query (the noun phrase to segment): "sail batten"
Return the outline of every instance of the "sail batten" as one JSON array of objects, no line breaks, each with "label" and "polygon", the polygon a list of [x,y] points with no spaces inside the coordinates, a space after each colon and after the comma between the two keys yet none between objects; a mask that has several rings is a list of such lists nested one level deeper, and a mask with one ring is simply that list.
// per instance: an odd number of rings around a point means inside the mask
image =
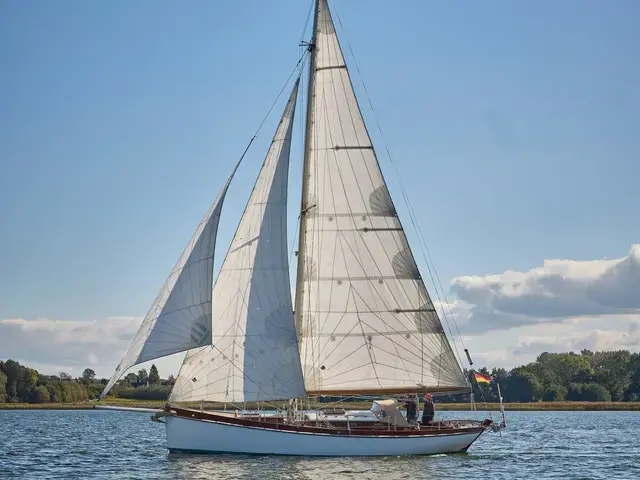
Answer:
[{"label": "sail batten", "polygon": [[222,208],[227,191],[241,161],[239,161],[212,205],[203,218],[149,310],[123,358],[100,396],[101,399],[108,393],[118,379],[131,367],[141,363],[209,344],[211,340],[211,290],[213,275],[213,265],[218,226]]},{"label": "sail batten", "polygon": [[297,80],[281,120],[222,266],[213,290],[213,328],[212,345],[192,350],[187,354],[170,397],[170,401],[198,401],[202,400],[226,402],[262,401],[286,399],[304,396],[305,392],[293,315],[289,277],[286,231],[287,182],[292,129],[299,80]]},{"label": "sail batten", "polygon": [[467,389],[467,382],[452,350],[422,279],[379,166],[374,147],[361,114],[326,0],[317,0],[311,69],[304,171],[298,280],[296,286],[296,316],[306,390],[310,394],[333,392],[368,392],[455,391]]}]

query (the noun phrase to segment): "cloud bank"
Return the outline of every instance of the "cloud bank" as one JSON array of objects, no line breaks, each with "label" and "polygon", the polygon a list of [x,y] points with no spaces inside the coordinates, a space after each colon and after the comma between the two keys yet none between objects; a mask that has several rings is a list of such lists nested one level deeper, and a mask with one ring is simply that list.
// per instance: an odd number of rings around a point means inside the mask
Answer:
[{"label": "cloud bank", "polygon": [[87,367],[92,368],[105,376],[111,374],[106,367],[115,368],[143,319],[135,317],[112,317],[95,321],[64,321],[42,318],[34,320],[15,318],[0,320],[0,359],[13,358],[29,366],[37,366],[43,373],[54,374],[62,370],[77,376]]},{"label": "cloud bank", "polygon": [[[511,367],[531,361],[542,351],[578,351],[584,348],[594,350],[627,349],[640,352],[640,245],[633,245],[628,254],[619,259],[582,261],[568,260],[545,260],[541,266],[525,272],[509,271],[494,275],[457,277],[451,281],[452,302],[443,308],[450,320],[449,311],[453,313],[465,344],[470,350],[476,365]],[[93,368],[99,376],[109,377],[119,362],[142,321],[141,317],[111,317],[94,321],[65,321],[46,319],[29,320],[20,318],[0,319],[0,359],[13,358],[44,373],[53,374],[64,370],[78,377],[86,367]],[[178,372],[183,353],[155,361],[163,377]],[[462,346],[458,342],[458,351],[462,354]],[[148,368],[150,363],[135,368]]]},{"label": "cloud bank", "polygon": [[509,271],[494,275],[456,277],[451,282],[451,290],[456,298],[444,311],[452,311],[461,332],[482,364],[504,366],[527,363],[544,351],[578,351],[585,348],[595,350],[628,349],[634,351],[640,351],[640,245],[633,245],[626,256],[616,259],[582,261],[568,260],[545,260],[541,266],[525,272]]}]

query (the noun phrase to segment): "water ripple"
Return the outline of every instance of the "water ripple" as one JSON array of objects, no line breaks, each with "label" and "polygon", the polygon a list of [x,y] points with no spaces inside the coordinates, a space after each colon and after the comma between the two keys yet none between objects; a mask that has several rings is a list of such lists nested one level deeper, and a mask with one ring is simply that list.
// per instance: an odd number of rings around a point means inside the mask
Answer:
[{"label": "water ripple", "polygon": [[[511,412],[508,417],[509,428],[501,435],[490,433],[483,435],[468,453],[425,457],[333,458],[171,454],[167,452],[163,426],[150,421],[150,414],[109,411],[0,411],[0,479],[115,479],[132,480],[277,478],[282,479],[364,479],[384,477],[388,480],[403,479],[455,479],[472,477],[498,479],[530,478],[561,479],[640,479],[640,447],[636,439],[640,426],[640,414],[633,412]],[[450,417],[452,412],[441,412],[442,416]]]}]

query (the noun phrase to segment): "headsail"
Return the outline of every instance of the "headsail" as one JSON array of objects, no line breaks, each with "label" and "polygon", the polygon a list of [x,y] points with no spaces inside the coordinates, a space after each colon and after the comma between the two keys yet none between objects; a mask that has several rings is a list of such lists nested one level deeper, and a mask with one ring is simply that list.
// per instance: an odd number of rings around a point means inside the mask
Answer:
[{"label": "headsail", "polygon": [[458,391],[467,389],[467,382],[451,348],[420,274],[381,172],[373,146],[360,111],[326,0],[319,0],[317,4],[311,65],[303,187],[301,234],[296,295],[296,321],[301,339],[301,354],[306,390],[310,394],[400,393],[414,391]]},{"label": "headsail", "polygon": [[120,377],[132,366],[161,357],[188,350],[211,343],[213,264],[217,232],[221,211],[228,188],[240,163],[238,162],[213,204],[203,218],[147,314],[124,356],[99,398],[104,397]]},{"label": "headsail", "polygon": [[259,175],[215,284],[213,294],[213,345],[190,351],[185,358],[169,401],[198,401],[203,400],[227,402],[262,401],[300,397],[305,395],[292,307],[287,252],[287,185],[292,129],[299,79],[294,87]]}]

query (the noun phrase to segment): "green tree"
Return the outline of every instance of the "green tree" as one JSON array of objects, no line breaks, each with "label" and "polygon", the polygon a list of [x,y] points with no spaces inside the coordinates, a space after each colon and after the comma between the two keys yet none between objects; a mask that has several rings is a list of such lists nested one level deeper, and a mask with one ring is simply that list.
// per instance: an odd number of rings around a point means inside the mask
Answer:
[{"label": "green tree", "polygon": [[94,379],[96,375],[94,370],[90,369],[91,368],[86,368],[83,373],[82,375],[82,379],[87,382],[88,382]]},{"label": "green tree", "polygon": [[8,398],[8,401],[18,402],[18,386],[22,368],[20,364],[13,360],[9,359],[4,364],[4,372],[7,378],[6,385],[6,394]]},{"label": "green tree", "polygon": [[568,399],[572,401],[604,402],[608,402],[611,401],[611,395],[605,387],[599,384],[590,383],[588,384],[574,384],[569,390]]},{"label": "green tree", "polygon": [[66,393],[63,387],[63,383],[59,381],[51,383],[48,388],[50,394],[50,398],[51,402],[58,403],[64,403],[68,401]]},{"label": "green tree", "polygon": [[629,368],[630,372],[630,383],[625,392],[625,401],[640,401],[640,353],[635,353],[631,355]]},{"label": "green tree", "polygon": [[127,383],[132,386],[133,386],[137,385],[138,381],[138,376],[134,373],[129,373],[124,377],[123,382],[123,383]]},{"label": "green tree", "polygon": [[19,401],[30,401],[31,396],[33,395],[33,391],[37,385],[39,376],[37,371],[33,369],[26,367],[22,367],[19,376],[17,390]]},{"label": "green tree", "polygon": [[0,403],[2,403],[6,401],[6,389],[7,377],[1,370],[0,373]]},{"label": "green tree", "polygon": [[157,369],[154,363],[150,368],[148,379],[149,385],[155,385],[159,384],[160,380],[160,377]]},{"label": "green tree", "polygon": [[117,397],[122,398],[142,400],[166,400],[171,392],[171,387],[158,385],[154,386],[133,388],[129,387],[119,387],[114,393]]},{"label": "green tree", "polygon": [[629,351],[623,350],[611,351],[596,352],[588,358],[594,371],[593,382],[603,385],[610,393],[613,401],[624,401],[625,393],[631,385],[632,381],[632,355]]},{"label": "green tree", "polygon": [[593,374],[593,370],[589,359],[581,355],[576,354],[572,352],[559,354],[544,352],[538,356],[536,363],[536,368],[540,378],[546,383],[567,386],[573,383],[584,383],[589,382]]},{"label": "green tree", "polygon": [[508,387],[505,394],[505,399],[512,402],[531,402],[539,400],[542,394],[542,386],[540,380],[534,373],[527,371],[524,367],[520,367],[513,370],[508,379]]},{"label": "green tree", "polygon": [[148,380],[148,375],[146,369],[142,369],[138,371],[137,378],[137,386],[144,386],[147,384]]},{"label": "green tree", "polygon": [[551,402],[556,401],[565,401],[568,391],[568,389],[563,386],[557,385],[549,385],[544,388],[542,397],[543,401]]},{"label": "green tree", "polygon": [[50,399],[50,394],[47,388],[43,385],[38,385],[40,386],[35,387],[31,395],[31,399],[30,399],[32,403],[49,403]]}]

